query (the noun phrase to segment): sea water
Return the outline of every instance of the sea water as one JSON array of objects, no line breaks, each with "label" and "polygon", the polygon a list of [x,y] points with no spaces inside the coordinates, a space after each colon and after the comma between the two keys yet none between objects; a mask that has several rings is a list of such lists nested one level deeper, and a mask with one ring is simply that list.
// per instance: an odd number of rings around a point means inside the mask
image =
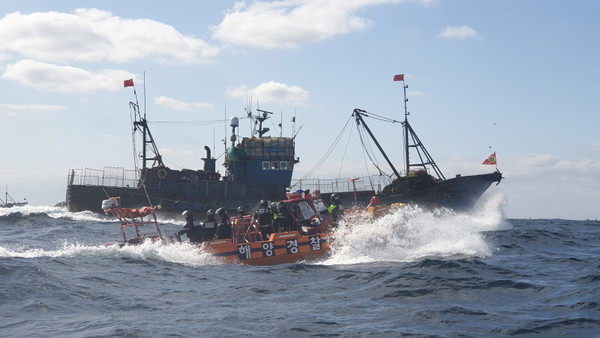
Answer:
[{"label": "sea water", "polygon": [[[59,207],[27,206],[0,210],[0,332],[3,337],[190,336],[215,337],[252,336],[465,336],[562,336],[589,337],[600,336],[600,222],[553,219],[506,219],[502,212],[502,196],[491,196],[467,215],[443,210],[429,211],[407,207],[376,220],[355,220],[337,229],[335,246],[329,256],[319,261],[265,267],[225,264],[187,243],[168,244],[153,243],[119,248],[99,245],[120,238],[119,224],[109,217],[86,212],[70,213]],[[163,234],[171,235],[182,227],[184,220],[160,218]]]}]

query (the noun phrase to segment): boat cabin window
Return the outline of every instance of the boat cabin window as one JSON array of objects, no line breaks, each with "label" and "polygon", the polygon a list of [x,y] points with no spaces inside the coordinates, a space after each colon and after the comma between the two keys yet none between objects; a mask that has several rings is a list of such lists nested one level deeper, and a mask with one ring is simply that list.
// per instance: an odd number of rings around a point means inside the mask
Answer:
[{"label": "boat cabin window", "polygon": [[320,197],[319,199],[315,199],[314,198],[313,203],[319,213],[324,214],[328,213],[327,207]]},{"label": "boat cabin window", "polygon": [[262,170],[289,170],[288,163],[287,161],[262,161]]},{"label": "boat cabin window", "polygon": [[300,218],[305,220],[309,220],[314,217],[318,216],[314,209],[311,207],[307,201],[299,201],[294,207],[294,212],[295,210],[297,214],[296,216]]}]

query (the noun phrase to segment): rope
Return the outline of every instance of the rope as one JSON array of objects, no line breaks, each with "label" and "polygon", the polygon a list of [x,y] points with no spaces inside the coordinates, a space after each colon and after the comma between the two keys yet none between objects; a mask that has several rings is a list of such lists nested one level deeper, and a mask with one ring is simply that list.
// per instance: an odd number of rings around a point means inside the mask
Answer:
[{"label": "rope", "polygon": [[350,129],[350,131],[348,134],[348,138],[345,149],[344,150],[341,162],[340,163],[340,167],[338,173],[338,179],[340,178],[346,153],[351,139],[353,129]]},{"label": "rope", "polygon": [[340,132],[336,137],[332,145],[331,145],[320,159],[301,179],[306,179],[310,177],[316,173],[322,166],[331,154],[341,139],[341,138],[348,128],[353,117],[349,117],[344,126]]}]

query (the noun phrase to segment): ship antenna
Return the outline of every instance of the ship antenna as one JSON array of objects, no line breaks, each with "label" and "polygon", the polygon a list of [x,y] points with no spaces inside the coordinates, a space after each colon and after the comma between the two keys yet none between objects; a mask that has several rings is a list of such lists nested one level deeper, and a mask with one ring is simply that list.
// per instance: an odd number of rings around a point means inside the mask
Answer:
[{"label": "ship antenna", "polygon": [[296,133],[296,114],[297,112],[295,107],[294,110],[294,116],[292,118],[292,135],[295,135]]},{"label": "ship antenna", "polygon": [[409,172],[410,165],[409,150],[409,145],[408,138],[409,132],[408,117],[409,113],[407,107],[408,97],[407,99],[406,90],[409,86],[405,84],[404,78],[404,74],[399,74],[394,77],[394,81],[402,81],[403,90],[404,116],[403,128],[404,140],[405,164],[405,175],[408,176]]},{"label": "ship antenna", "polygon": [[[394,81],[403,81],[404,111],[404,120],[403,125],[404,139],[405,165],[406,175],[408,178],[410,167],[415,166],[421,167],[426,171],[428,164],[442,182],[445,178],[445,177],[433,159],[411,127],[408,121],[408,116],[410,114],[407,108],[407,104],[408,100],[406,90],[409,86],[404,83],[404,74],[394,76]],[[420,163],[411,164],[409,151],[410,147],[415,148],[417,154],[421,161]],[[413,143],[414,144],[409,144],[409,133]]]},{"label": "ship antenna", "polygon": [[[130,102],[130,106],[133,110],[133,122],[134,128],[132,132],[133,151],[134,165],[137,173],[139,167],[137,153],[135,147],[135,136],[136,126],[138,122],[138,119],[141,120],[141,117],[139,113],[139,102],[135,84],[133,86],[133,90],[135,101],[135,103]],[[142,162],[142,166],[145,170],[146,157],[145,150],[145,144],[146,143],[142,142],[142,149],[143,147],[142,154],[143,157]],[[145,133],[142,137],[143,141],[145,138]]]},{"label": "ship antenna", "polygon": [[[146,100],[146,85],[145,70],[143,73],[144,82],[143,80],[144,101],[144,120],[146,120],[146,111],[147,107]],[[137,102],[137,98],[136,96],[136,100]]]},{"label": "ship antenna", "polygon": [[408,100],[406,94],[406,90],[409,86],[405,84],[403,79],[403,85],[404,107],[404,134],[405,138],[404,142],[405,146],[405,166],[406,164],[405,171],[406,169],[405,175],[407,175],[408,177],[409,171],[410,161],[409,157],[408,130],[408,117],[409,113],[407,109],[407,104]]}]

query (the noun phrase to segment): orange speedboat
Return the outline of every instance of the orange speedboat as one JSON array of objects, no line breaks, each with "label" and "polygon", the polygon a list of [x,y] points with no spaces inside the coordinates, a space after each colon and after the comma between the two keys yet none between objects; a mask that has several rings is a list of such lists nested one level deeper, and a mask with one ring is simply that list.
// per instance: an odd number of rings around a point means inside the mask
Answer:
[{"label": "orange speedboat", "polygon": [[310,235],[303,234],[297,231],[279,233],[271,234],[269,239],[264,241],[243,242],[237,243],[232,239],[215,240],[202,243],[201,248],[228,263],[241,263],[251,265],[272,265],[289,263],[320,258],[328,253],[330,247],[331,233],[318,233]]},{"label": "orange speedboat", "polygon": [[282,201],[287,209],[291,211],[293,222],[290,230],[270,234],[269,238],[262,238],[257,221],[251,215],[240,218],[232,217],[232,238],[212,240],[200,244],[201,249],[218,257],[228,263],[240,263],[252,265],[274,265],[314,259],[325,256],[329,251],[333,237],[331,233],[332,229],[333,218],[329,215],[318,191],[314,195],[306,193],[296,193],[288,194],[288,199]]},{"label": "orange speedboat", "polygon": [[[288,194],[288,199],[278,202],[282,207],[289,211],[291,221],[283,231],[273,233],[267,238],[263,239],[258,222],[253,216],[230,217],[232,227],[231,238],[216,239],[203,242],[198,244],[200,249],[217,257],[226,263],[240,263],[252,265],[272,265],[296,262],[315,259],[325,256],[329,251],[333,238],[332,234],[333,218],[328,212],[318,191],[313,194],[303,192]],[[160,207],[146,207],[139,209],[120,208],[120,198],[114,197],[104,201],[102,207],[106,214],[111,214],[120,220],[123,243],[113,242],[104,245],[129,245],[140,244],[147,240],[155,241],[163,239],[154,211]],[[132,237],[127,234],[129,229],[133,230]],[[141,229],[151,228],[149,232]]]}]

